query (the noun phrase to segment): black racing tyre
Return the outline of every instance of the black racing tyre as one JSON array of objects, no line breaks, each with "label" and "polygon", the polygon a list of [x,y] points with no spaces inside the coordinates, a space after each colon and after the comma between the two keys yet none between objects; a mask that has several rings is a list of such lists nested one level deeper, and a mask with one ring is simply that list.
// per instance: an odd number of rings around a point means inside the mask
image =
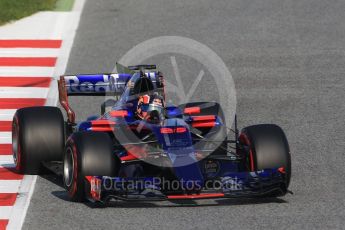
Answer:
[{"label": "black racing tyre", "polygon": [[256,171],[271,168],[277,168],[284,167],[285,172],[286,186],[286,190],[288,187],[290,182],[291,174],[291,158],[290,151],[287,139],[283,131],[279,126],[272,124],[261,124],[247,127],[243,129],[240,135],[240,144],[243,145],[248,146],[248,159],[247,163],[250,171]]},{"label": "black racing tyre", "polygon": [[40,106],[42,107],[30,107],[18,109],[14,116],[12,126],[12,144],[14,161],[16,165],[16,169],[19,173],[36,175],[43,171],[42,168],[42,162],[55,161],[61,161],[63,153],[65,140],[64,133],[64,123],[63,116],[60,110],[56,107]]},{"label": "black racing tyre", "polygon": [[108,134],[100,132],[77,132],[72,134],[67,141],[64,154],[63,165],[63,182],[69,196],[72,201],[80,202],[84,201],[87,195],[88,186],[90,186],[84,176],[116,176],[118,173],[120,161],[118,157],[114,154],[112,141]]},{"label": "black racing tyre", "polygon": [[[216,132],[211,132],[203,136],[207,139],[208,142],[203,143],[204,147],[201,148],[208,149],[214,149],[214,150],[211,155],[227,155],[227,145],[228,147],[227,138],[227,133],[226,122],[223,111],[220,105],[216,102],[191,102],[189,103],[179,105],[179,107],[183,112],[185,108],[194,107],[200,107],[200,113],[196,114],[191,114],[196,116],[201,115],[216,115],[221,118],[222,122],[223,122],[223,126],[217,128]],[[199,146],[199,148],[201,143],[199,141],[198,146]]]}]

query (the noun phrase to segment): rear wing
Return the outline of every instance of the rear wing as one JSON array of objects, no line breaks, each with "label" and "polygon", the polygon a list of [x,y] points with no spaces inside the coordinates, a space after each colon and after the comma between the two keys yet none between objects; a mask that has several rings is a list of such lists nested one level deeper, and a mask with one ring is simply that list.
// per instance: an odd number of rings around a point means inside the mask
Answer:
[{"label": "rear wing", "polygon": [[[61,76],[59,82],[64,84],[68,96],[85,95],[85,96],[89,95],[94,96],[104,96],[108,94],[115,95],[121,95],[124,91],[126,87],[127,82],[129,81],[132,76],[131,74],[84,74],[80,75],[71,75]],[[158,76],[156,72],[145,73],[147,77],[151,79],[152,83],[156,84]]]},{"label": "rear wing", "polygon": [[150,70],[157,69],[156,65],[136,65],[134,66],[128,66],[127,68],[130,70],[135,70],[133,71],[138,70],[143,70],[141,71],[146,70]]},{"label": "rear wing", "polygon": [[[120,97],[126,89],[128,83],[132,76],[132,74],[126,73],[112,73],[108,74],[91,74],[69,75],[61,76],[59,80],[58,79],[59,97],[60,103],[67,112],[68,120],[71,124],[75,122],[75,114],[71,108],[68,103],[68,96],[75,96],[79,95],[86,96],[102,96],[111,95],[115,97]],[[148,72],[144,74],[152,81],[155,86],[159,83],[159,72]]]}]

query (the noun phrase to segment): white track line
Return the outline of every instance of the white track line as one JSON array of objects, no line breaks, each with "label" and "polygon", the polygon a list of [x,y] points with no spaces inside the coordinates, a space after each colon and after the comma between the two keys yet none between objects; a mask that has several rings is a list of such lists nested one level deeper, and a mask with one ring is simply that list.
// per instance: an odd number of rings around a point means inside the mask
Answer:
[{"label": "white track line", "polygon": [[0,180],[0,193],[16,193],[20,190],[19,189],[21,183],[21,180]]},{"label": "white track line", "polygon": [[14,162],[13,157],[12,155],[0,155],[0,166],[5,167],[12,167],[14,166]]},{"label": "white track line", "polygon": [[49,90],[49,88],[33,87],[0,87],[0,98],[46,98]]},{"label": "white track line", "polygon": [[11,144],[12,142],[12,136],[11,132],[0,132],[0,144]]},{"label": "white track line", "polygon": [[39,76],[46,77],[51,77],[54,71],[54,67],[0,67],[0,76],[13,77],[19,77],[17,76],[24,77],[41,77]]},{"label": "white track line", "polygon": [[42,48],[0,48],[0,57],[57,57],[59,54],[60,49]]},{"label": "white track line", "polygon": [[0,219],[9,219],[10,215],[11,217],[11,211],[12,213],[13,206],[0,206]]},{"label": "white track line", "polygon": [[0,121],[11,121],[13,120],[13,116],[16,111],[16,109],[0,109]]}]

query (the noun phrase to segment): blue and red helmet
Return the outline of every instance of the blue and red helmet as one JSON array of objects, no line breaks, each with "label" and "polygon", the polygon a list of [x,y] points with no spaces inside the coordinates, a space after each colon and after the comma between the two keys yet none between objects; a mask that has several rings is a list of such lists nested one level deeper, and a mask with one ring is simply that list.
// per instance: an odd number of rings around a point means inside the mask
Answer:
[{"label": "blue and red helmet", "polygon": [[151,116],[149,115],[155,114],[159,116],[160,117],[162,117],[164,113],[164,109],[165,105],[163,97],[157,94],[152,94],[154,95],[144,95],[139,97],[137,109],[136,113],[139,118],[142,119],[147,119]]}]

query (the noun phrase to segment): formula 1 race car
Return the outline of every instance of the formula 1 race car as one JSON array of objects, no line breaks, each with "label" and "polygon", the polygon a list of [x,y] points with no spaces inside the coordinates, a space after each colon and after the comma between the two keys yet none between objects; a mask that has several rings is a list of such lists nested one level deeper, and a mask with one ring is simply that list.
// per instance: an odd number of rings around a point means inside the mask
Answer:
[{"label": "formula 1 race car", "polygon": [[[60,103],[68,115],[65,122],[60,108],[45,106],[18,109],[14,116],[12,133],[13,155],[17,170],[24,174],[42,174],[44,169],[57,165],[63,177],[63,183],[71,200],[80,202],[85,200],[106,202],[112,199],[127,200],[155,200],[251,197],[281,196],[287,194],[291,173],[291,160],[288,142],[284,133],[278,125],[264,124],[250,126],[238,131],[236,118],[234,124],[234,129],[227,128],[221,106],[215,102],[194,102],[175,106],[165,102],[164,83],[163,77],[154,65],[142,65],[125,67],[118,65],[122,73],[67,76],[61,76],[58,82]],[[73,95],[92,96],[106,96],[107,100],[100,106],[101,114],[76,123],[75,114],[68,102],[68,97]],[[228,129],[234,133],[234,139],[228,136]]]}]

